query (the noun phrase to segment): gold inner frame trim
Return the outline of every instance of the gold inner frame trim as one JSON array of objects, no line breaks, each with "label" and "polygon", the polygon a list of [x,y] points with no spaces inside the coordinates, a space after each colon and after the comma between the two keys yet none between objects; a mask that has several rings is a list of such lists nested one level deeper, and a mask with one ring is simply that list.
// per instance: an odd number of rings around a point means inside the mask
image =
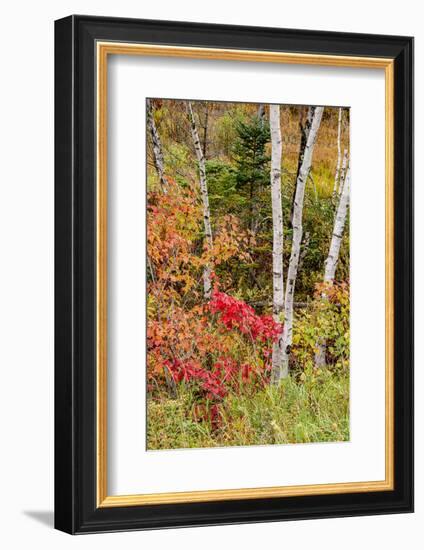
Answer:
[{"label": "gold inner frame trim", "polygon": [[[97,358],[97,507],[113,507],[245,499],[385,491],[394,489],[394,187],[394,60],[389,58],[378,58],[258,51],[174,46],[98,41],[96,45],[97,63],[97,220],[97,340],[96,344]],[[140,494],[109,496],[107,490],[107,63],[109,55],[129,55],[256,62],[359,68],[385,69],[385,123],[386,127],[385,190],[385,308],[385,480],[322,484],[181,492]]]}]

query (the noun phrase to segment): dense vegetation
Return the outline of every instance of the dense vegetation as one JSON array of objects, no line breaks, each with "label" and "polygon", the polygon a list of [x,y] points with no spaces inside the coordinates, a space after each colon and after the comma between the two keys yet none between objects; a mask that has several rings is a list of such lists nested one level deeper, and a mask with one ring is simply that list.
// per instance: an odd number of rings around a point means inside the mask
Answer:
[{"label": "dense vegetation", "polygon": [[[347,208],[349,111],[332,107],[323,109],[294,106],[277,107],[277,125],[268,105],[150,100],[147,105],[148,183],[147,229],[148,339],[147,383],[148,395],[148,449],[347,440],[349,436],[349,225],[343,205]],[[281,274],[278,261],[276,207],[281,209]],[[278,365],[287,356],[288,377]],[[286,288],[278,289],[277,274]],[[300,203],[302,178],[305,192]],[[281,144],[276,138],[276,128],[281,134]],[[287,294],[293,292],[291,307]]]}]

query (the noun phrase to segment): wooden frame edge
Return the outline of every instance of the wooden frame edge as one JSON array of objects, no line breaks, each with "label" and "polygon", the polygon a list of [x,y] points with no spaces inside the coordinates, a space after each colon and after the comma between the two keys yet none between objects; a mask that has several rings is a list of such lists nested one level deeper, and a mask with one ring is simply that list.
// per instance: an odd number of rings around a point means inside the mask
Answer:
[{"label": "wooden frame edge", "polygon": [[264,498],[275,498],[300,496],[357,493],[391,490],[391,484],[386,481],[377,481],[373,482],[360,482],[290,486],[278,487],[269,487],[223,490],[215,490],[146,494],[107,496],[100,502],[99,507],[103,508],[127,506],[158,504],[168,504],[196,502],[251,499]]},{"label": "wooden frame edge", "polygon": [[96,370],[96,412],[97,416],[96,429],[96,452],[97,462],[96,499],[98,508],[107,496],[107,50],[97,47],[97,76],[96,107],[97,119],[96,130],[97,160],[96,185],[97,189],[96,212],[97,217],[96,234],[97,255],[96,260],[97,283],[96,292],[96,318],[97,326],[96,359],[97,363]]}]

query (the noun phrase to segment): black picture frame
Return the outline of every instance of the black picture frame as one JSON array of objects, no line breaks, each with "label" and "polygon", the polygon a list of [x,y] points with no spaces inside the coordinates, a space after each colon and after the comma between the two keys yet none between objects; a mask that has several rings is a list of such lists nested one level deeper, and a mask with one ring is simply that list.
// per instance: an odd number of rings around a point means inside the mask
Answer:
[{"label": "black picture frame", "polygon": [[[413,511],[413,39],[409,37],[372,35],[285,29],[142,20],[72,15],[55,22],[55,528],[72,534],[141,529],[258,522],[408,512]],[[98,40],[289,52],[349,56],[390,58],[394,60],[394,258],[394,304],[395,322],[394,355],[394,490],[385,491],[223,501],[98,508],[96,502],[96,162],[95,44]]]}]

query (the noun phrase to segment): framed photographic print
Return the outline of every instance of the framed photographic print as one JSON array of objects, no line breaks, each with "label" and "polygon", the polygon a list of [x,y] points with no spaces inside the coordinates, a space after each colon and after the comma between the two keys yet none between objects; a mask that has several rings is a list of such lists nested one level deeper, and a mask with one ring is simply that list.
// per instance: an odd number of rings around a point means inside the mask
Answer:
[{"label": "framed photographic print", "polygon": [[55,280],[55,528],[74,534],[125,530],[405,512],[413,510],[413,38],[403,37],[76,16],[55,21]]}]

